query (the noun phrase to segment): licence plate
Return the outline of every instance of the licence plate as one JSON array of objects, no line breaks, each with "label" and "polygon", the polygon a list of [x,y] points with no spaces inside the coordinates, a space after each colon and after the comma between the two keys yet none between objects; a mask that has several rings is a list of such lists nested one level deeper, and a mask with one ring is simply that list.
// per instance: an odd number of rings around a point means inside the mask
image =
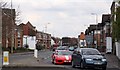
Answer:
[{"label": "licence plate", "polygon": [[72,62],[67,60],[65,61],[63,62]]},{"label": "licence plate", "polygon": [[100,65],[103,63],[97,62],[93,64]]}]

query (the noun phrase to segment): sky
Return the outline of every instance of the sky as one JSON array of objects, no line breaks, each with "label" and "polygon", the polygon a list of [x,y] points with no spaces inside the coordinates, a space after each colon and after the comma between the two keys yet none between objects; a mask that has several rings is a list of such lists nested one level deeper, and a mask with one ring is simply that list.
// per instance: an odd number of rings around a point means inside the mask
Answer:
[{"label": "sky", "polygon": [[[13,8],[15,8],[19,11],[21,12],[20,17],[22,21],[22,23],[24,23],[26,24],[29,20],[33,26],[35,26],[38,31],[43,31],[49,33],[53,36],[58,37],[78,37],[78,36],[81,32],[85,32],[85,31],[90,24],[96,24],[96,15],[97,15],[98,17],[98,23],[101,23],[102,15],[103,14],[110,14],[110,8],[113,1],[114,0],[12,0]],[[95,15],[90,14],[93,13],[97,14]],[[11,0],[7,0],[9,1]]]}]

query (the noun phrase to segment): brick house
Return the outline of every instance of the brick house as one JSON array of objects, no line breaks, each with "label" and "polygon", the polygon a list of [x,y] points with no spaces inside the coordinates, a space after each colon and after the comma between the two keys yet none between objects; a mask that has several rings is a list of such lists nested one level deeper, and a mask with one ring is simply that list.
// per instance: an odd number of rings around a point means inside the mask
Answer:
[{"label": "brick house", "polygon": [[[34,26],[28,21],[26,24],[22,23],[19,25],[18,25],[16,29],[17,29],[16,32],[16,47],[23,47],[23,40],[25,37],[23,36],[32,36],[30,37],[35,36],[36,36],[36,30]],[[27,38],[26,37],[26,39],[27,39]]]},{"label": "brick house", "polygon": [[46,48],[50,48],[51,46],[51,34],[46,33],[39,31],[37,31],[36,36],[37,43],[38,41],[40,44]]},{"label": "brick house", "polygon": [[107,45],[106,40],[107,37],[111,37],[110,30],[110,22],[111,14],[103,14],[102,17],[101,30],[101,45],[104,49],[105,52],[106,50],[106,43]]},{"label": "brick house", "polygon": [[[87,28],[89,29],[86,29],[85,34],[86,35],[92,38],[91,39],[90,42],[91,40],[90,45],[92,47],[94,47],[99,48],[100,44],[100,27],[97,23],[97,25],[91,25]],[[87,43],[88,45],[88,42]],[[96,44],[97,44],[97,45],[96,46]]]},{"label": "brick house", "polygon": [[35,28],[28,20],[27,25],[26,23],[23,27],[23,35],[36,36],[36,28],[35,30],[36,26]]},{"label": "brick house", "polygon": [[23,46],[22,42],[23,44],[23,25],[25,24],[19,24],[21,25],[16,25],[15,36],[15,48],[22,47]]}]

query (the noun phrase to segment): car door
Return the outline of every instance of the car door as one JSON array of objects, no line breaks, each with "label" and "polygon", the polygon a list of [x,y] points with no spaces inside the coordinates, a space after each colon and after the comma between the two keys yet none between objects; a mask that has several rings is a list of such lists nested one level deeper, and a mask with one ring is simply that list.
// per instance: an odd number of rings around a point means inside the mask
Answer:
[{"label": "car door", "polygon": [[75,65],[80,65],[81,60],[81,56],[80,51],[76,50],[78,51],[74,51],[72,57],[73,61]]}]

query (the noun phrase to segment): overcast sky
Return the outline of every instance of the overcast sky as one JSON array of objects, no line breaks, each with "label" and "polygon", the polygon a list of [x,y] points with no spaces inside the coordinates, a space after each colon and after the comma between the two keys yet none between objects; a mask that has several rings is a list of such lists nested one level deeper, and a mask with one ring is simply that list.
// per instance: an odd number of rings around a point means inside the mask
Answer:
[{"label": "overcast sky", "polygon": [[[19,10],[21,11],[21,15],[22,23],[27,23],[29,20],[33,26],[35,26],[38,31],[45,31],[45,27],[47,24],[47,33],[51,33],[53,37],[53,35],[57,37],[63,37],[67,36],[72,37],[77,37],[80,33],[85,31],[87,27],[91,24],[95,24],[95,15],[91,15],[91,13],[96,13],[98,16],[98,22],[100,23],[102,18],[102,14],[109,14],[110,12],[110,8],[113,0],[12,0],[14,8],[18,8],[16,7],[20,6]],[[7,0],[9,1],[11,0]],[[48,24],[49,23],[51,24]]]}]

